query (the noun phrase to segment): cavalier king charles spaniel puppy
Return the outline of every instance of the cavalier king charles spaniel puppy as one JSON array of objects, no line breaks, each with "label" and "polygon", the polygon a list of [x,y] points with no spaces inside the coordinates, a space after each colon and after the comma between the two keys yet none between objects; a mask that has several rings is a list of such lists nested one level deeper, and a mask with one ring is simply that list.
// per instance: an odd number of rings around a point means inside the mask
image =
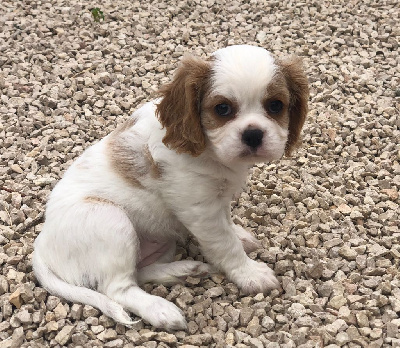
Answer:
[{"label": "cavalier king charles spaniel puppy", "polygon": [[[186,329],[186,322],[181,310],[177,306],[163,298],[145,292],[139,286],[148,282],[169,284],[178,282],[188,276],[204,276],[216,270],[222,272],[245,293],[260,293],[280,286],[273,272],[265,263],[250,259],[246,253],[259,247],[258,240],[243,228],[233,223],[230,212],[232,195],[243,187],[250,167],[255,163],[274,161],[291,152],[297,143],[307,113],[308,83],[299,59],[277,60],[264,48],[238,44],[218,50],[207,61],[189,55],[184,57],[172,81],[161,88],[159,99],[146,104],[136,111],[127,122],[83,153],[66,172],[49,197],[43,229],[36,240],[33,258],[33,269],[38,280],[49,292],[69,301],[92,305],[118,322],[129,326],[133,322],[125,310],[136,314],[155,327],[167,329]],[[208,264],[192,260],[174,261],[176,241],[188,234],[195,237]]]}]

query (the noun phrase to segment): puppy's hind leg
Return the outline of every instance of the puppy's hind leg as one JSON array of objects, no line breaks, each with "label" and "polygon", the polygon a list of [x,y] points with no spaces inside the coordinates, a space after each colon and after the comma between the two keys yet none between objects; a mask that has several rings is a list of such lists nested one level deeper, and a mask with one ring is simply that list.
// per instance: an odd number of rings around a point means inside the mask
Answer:
[{"label": "puppy's hind leg", "polygon": [[149,282],[169,285],[182,282],[182,280],[188,276],[196,277],[201,276],[206,276],[213,272],[212,266],[199,261],[184,260],[182,261],[177,261],[169,263],[154,263],[138,270],[138,274],[137,276],[139,284],[143,284]]},{"label": "puppy's hind leg", "polygon": [[[72,223],[77,224],[73,229],[86,232],[79,234],[80,242],[75,249],[66,254],[70,267],[66,268],[65,273],[72,267],[79,270],[79,279],[91,279],[87,284],[81,284],[87,287],[91,284],[95,284],[97,291],[105,295],[110,299],[116,302],[126,309],[140,316],[154,326],[159,328],[174,329],[186,329],[186,322],[180,310],[172,303],[162,298],[148,294],[137,286],[136,275],[136,267],[138,255],[139,241],[135,230],[124,210],[111,202],[91,197],[86,199],[85,204],[80,206],[74,215],[75,219],[71,219]],[[74,282],[82,282],[78,280]]]}]

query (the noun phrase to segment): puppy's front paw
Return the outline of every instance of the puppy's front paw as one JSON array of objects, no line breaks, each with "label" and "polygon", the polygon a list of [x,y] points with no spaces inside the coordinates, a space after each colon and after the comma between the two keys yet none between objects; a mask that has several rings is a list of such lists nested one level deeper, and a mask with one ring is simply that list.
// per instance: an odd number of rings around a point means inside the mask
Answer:
[{"label": "puppy's front paw", "polygon": [[254,293],[264,293],[272,289],[279,288],[280,285],[274,274],[274,271],[265,264],[249,259],[245,266],[233,271],[230,277],[238,286],[242,291],[249,294]]}]

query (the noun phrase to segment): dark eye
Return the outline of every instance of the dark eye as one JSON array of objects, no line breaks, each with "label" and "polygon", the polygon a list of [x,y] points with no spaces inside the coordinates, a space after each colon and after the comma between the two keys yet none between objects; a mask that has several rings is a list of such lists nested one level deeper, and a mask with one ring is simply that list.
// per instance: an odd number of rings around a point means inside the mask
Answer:
[{"label": "dark eye", "polygon": [[267,107],[267,111],[271,114],[276,114],[280,113],[283,109],[283,102],[279,100],[275,100],[268,102]]},{"label": "dark eye", "polygon": [[228,104],[223,103],[215,106],[215,112],[220,116],[227,117],[225,116],[230,116],[232,113],[232,107]]}]

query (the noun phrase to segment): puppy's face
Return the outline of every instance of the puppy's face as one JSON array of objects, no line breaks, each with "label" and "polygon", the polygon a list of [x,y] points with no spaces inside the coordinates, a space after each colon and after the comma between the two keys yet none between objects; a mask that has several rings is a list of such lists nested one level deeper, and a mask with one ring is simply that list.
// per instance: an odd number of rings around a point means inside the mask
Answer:
[{"label": "puppy's face", "polygon": [[158,114],[161,122],[166,129],[164,143],[179,152],[186,152],[196,156],[203,152],[208,147],[222,163],[231,166],[239,162],[252,163],[260,161],[269,161],[279,159],[286,151],[288,155],[298,140],[307,111],[308,85],[298,60],[279,63],[275,61],[268,51],[258,47],[244,45],[228,47],[217,51],[208,62],[193,58],[185,58],[172,83],[164,87],[161,91],[163,98],[158,107]]}]

